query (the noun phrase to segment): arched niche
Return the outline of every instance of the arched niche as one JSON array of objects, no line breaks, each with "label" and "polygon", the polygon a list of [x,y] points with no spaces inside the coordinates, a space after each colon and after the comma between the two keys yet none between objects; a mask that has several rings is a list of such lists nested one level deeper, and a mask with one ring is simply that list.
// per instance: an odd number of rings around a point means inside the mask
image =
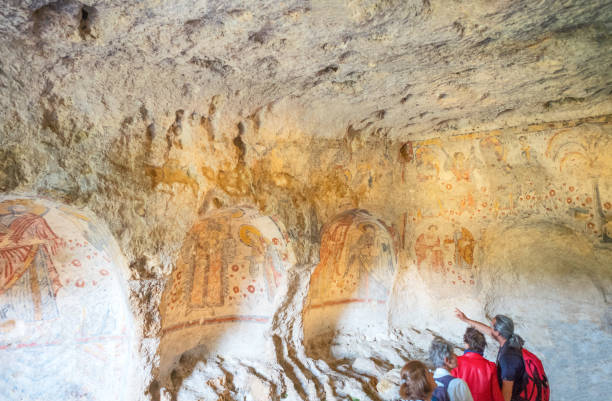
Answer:
[{"label": "arched niche", "polygon": [[484,240],[483,299],[483,309],[465,312],[482,319],[500,314],[508,315],[514,320],[517,333],[524,337],[526,348],[536,353],[543,361],[551,386],[562,400],[588,399],[605,397],[607,393],[597,386],[584,386],[584,379],[575,373],[589,370],[589,381],[593,383],[608,383],[609,363],[601,354],[612,348],[612,332],[609,298],[612,293],[612,247],[595,245],[584,235],[565,226],[548,222],[534,222],[493,229],[488,232]]},{"label": "arched niche", "polygon": [[0,361],[0,394],[7,399],[48,400],[131,400],[134,395],[131,381],[133,372],[133,324],[124,283],[126,268],[123,258],[111,236],[84,213],[43,199],[2,197],[0,201]]},{"label": "arched niche", "polygon": [[524,224],[492,230],[486,235],[483,262],[484,268],[482,278],[485,283],[483,293],[487,300],[486,312],[490,314],[505,310],[509,314],[514,314],[520,321],[531,322],[525,326],[525,331],[533,330],[541,344],[554,342],[555,335],[548,330],[549,322],[553,320],[578,320],[586,318],[603,323],[606,311],[606,293],[612,292],[612,263],[607,258],[612,252],[612,247],[597,248],[583,235],[565,226],[543,222],[536,222],[531,224]]},{"label": "arched niche", "polygon": [[[320,260],[312,275],[304,315],[305,341],[311,350],[329,345],[330,336],[346,335],[358,337],[363,340],[387,334],[387,302],[391,290],[396,269],[396,256],[394,243],[391,234],[385,225],[366,211],[356,209],[343,212],[322,227]],[[322,350],[338,357],[346,356],[352,350],[339,348]]]},{"label": "arched niche", "polygon": [[277,220],[260,214],[257,210],[245,207],[220,210],[210,213],[193,225],[184,242],[171,278],[164,292],[160,309],[162,316],[162,335],[160,347],[161,363],[160,370],[162,381],[175,368],[184,352],[198,350],[198,355],[203,358],[214,355],[262,360],[273,358],[272,340],[268,332],[271,326],[273,314],[286,289],[287,270],[295,263],[294,255],[288,243],[288,236]]}]

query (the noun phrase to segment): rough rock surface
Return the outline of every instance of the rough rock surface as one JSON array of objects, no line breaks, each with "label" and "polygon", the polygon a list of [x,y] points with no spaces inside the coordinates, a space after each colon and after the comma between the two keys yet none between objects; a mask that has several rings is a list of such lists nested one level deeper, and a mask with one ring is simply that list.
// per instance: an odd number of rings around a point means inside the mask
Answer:
[{"label": "rough rock surface", "polygon": [[[611,392],[604,358],[612,348],[612,91],[612,5],[606,1],[365,0],[325,1],[146,1],[5,0],[0,8],[0,191],[3,195],[44,197],[78,209],[107,225],[129,266],[128,286],[141,354],[133,359],[141,369],[135,384],[141,399],[299,400],[382,399],[393,396],[394,370],[410,357],[422,358],[432,335],[441,334],[459,346],[464,326],[452,316],[456,305],[480,320],[503,312],[513,317],[529,348],[541,356],[552,383],[554,400],[602,399]],[[268,330],[274,357],[266,361],[222,355],[204,356],[196,346],[182,353],[169,383],[158,377],[163,320],[159,309],[193,225],[211,212],[241,205],[253,206],[263,216],[276,216],[287,231],[296,259]],[[323,257],[323,225],[352,209],[364,209],[388,229],[397,265],[385,305],[386,327],[374,341],[360,341],[359,332],[342,332],[306,347],[304,342],[311,277]],[[0,386],[15,386],[15,382],[0,373]],[[376,254],[357,253],[353,266]],[[0,225],[0,245],[3,240],[8,228]]]}]

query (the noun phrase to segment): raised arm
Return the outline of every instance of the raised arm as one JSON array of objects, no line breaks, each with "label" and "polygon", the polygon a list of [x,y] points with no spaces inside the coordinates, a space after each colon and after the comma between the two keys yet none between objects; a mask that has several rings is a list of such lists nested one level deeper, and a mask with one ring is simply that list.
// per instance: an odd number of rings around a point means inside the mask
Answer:
[{"label": "raised arm", "polygon": [[462,311],[457,308],[455,308],[455,313],[456,317],[465,322],[476,329],[484,334],[491,336],[492,336],[493,330],[491,327],[481,322],[469,319]]}]

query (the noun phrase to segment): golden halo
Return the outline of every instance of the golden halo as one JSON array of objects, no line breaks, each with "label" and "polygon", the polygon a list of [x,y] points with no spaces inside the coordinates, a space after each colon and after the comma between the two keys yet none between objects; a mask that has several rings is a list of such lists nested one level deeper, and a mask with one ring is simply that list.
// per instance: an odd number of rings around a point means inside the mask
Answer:
[{"label": "golden halo", "polygon": [[259,238],[257,239],[262,239],[262,234],[258,229],[251,225],[241,225],[239,229],[239,236],[241,241],[246,245],[250,247],[254,247],[259,245],[253,242],[253,236]]},{"label": "golden halo", "polygon": [[370,222],[361,222],[357,226],[360,231],[365,232],[366,228],[371,227],[376,231],[376,226],[374,223]]},{"label": "golden halo", "polygon": [[41,215],[49,209],[42,205],[36,203],[31,199],[13,199],[0,202],[0,215],[8,214],[12,213],[9,207],[18,205],[26,208],[28,213],[36,214],[37,215]]}]

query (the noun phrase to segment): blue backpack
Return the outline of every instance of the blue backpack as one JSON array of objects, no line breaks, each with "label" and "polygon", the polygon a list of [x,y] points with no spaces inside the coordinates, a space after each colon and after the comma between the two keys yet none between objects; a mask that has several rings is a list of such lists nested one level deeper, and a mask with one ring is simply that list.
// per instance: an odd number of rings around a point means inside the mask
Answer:
[{"label": "blue backpack", "polygon": [[436,378],[435,381],[442,384],[435,388],[432,397],[432,401],[450,401],[450,398],[448,394],[448,387],[450,383],[455,377],[447,375],[442,377]]}]

